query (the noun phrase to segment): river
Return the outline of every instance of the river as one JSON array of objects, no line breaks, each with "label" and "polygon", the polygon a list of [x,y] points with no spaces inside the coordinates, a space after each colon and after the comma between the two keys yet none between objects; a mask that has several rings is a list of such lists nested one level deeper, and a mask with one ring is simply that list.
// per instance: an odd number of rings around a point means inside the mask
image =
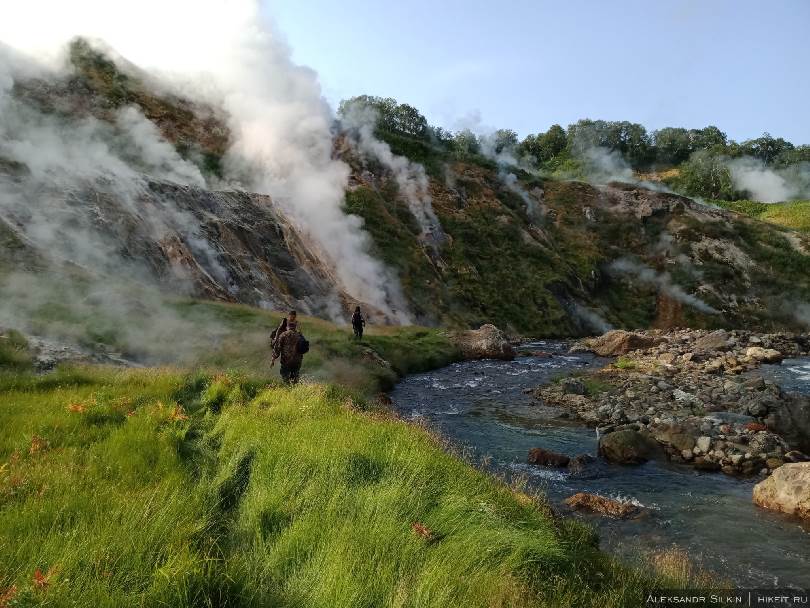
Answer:
[{"label": "river", "polygon": [[[751,503],[753,481],[736,479],[719,473],[698,473],[689,467],[662,462],[651,462],[635,467],[596,463],[593,471],[579,478],[562,471],[525,464],[529,448],[542,447],[572,456],[585,453],[597,455],[597,439],[593,429],[564,422],[559,417],[560,410],[542,406],[523,391],[551,381],[556,377],[584,368],[603,366],[606,361],[587,354],[567,355],[567,343],[542,341],[524,346],[527,350],[553,352],[553,358],[520,357],[511,362],[475,361],[459,363],[428,373],[409,376],[399,383],[391,394],[394,405],[405,418],[425,420],[447,438],[470,453],[471,458],[508,477],[523,476],[531,488],[544,491],[560,510],[564,498],[581,491],[631,500],[646,508],[646,516],[626,521],[579,514],[598,530],[603,548],[630,562],[652,552],[676,547],[687,551],[694,563],[742,587],[792,587],[810,589],[810,523],[761,510]],[[792,360],[781,366],[770,366],[767,372],[791,389],[810,392],[810,360]]]}]

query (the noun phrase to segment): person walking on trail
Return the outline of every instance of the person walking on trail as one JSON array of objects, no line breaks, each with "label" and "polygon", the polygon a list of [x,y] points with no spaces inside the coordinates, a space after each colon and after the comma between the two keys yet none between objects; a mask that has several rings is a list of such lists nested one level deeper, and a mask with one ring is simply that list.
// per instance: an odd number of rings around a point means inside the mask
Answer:
[{"label": "person walking on trail", "polygon": [[354,332],[355,338],[362,341],[363,333],[366,322],[359,306],[357,306],[352,316],[351,320]]},{"label": "person walking on trail", "polygon": [[271,349],[275,350],[277,341],[283,333],[287,331],[289,321],[297,322],[297,313],[295,310],[291,310],[288,315],[289,316],[283,318],[278,327],[271,332],[270,339]]},{"label": "person walking on trail", "polygon": [[290,384],[296,384],[299,380],[303,357],[309,351],[309,344],[305,337],[298,330],[298,323],[294,320],[288,320],[287,325],[287,330],[280,335],[276,340],[271,363],[271,368],[275,363],[276,359],[280,358],[281,362],[280,374],[285,383]]}]

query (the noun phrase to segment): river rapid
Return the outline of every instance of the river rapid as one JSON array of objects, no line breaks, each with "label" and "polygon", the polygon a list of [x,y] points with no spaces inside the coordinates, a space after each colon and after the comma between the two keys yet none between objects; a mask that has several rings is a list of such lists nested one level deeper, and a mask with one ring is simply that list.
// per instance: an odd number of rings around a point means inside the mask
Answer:
[{"label": "river rapid", "polygon": [[[751,503],[754,481],[737,479],[718,473],[699,473],[688,467],[664,462],[651,462],[635,467],[597,463],[582,476],[572,476],[563,470],[527,465],[525,459],[530,448],[541,447],[572,456],[597,453],[597,438],[594,430],[559,418],[561,410],[543,406],[524,391],[581,369],[603,366],[607,361],[588,354],[567,355],[568,343],[543,341],[524,346],[525,351],[545,351],[555,355],[550,358],[527,356],[508,362],[487,360],[458,363],[427,373],[409,376],[398,384],[391,395],[394,405],[403,417],[427,422],[457,446],[469,452],[472,459],[509,478],[524,477],[530,489],[543,491],[560,511],[567,511],[561,501],[577,492],[583,491],[632,501],[646,508],[643,517],[624,521],[576,513],[572,516],[585,519],[598,530],[603,548],[630,562],[650,553],[675,547],[685,550],[694,563],[742,587],[792,587],[810,589],[810,523],[761,510]],[[810,360],[791,360],[763,371],[788,389],[810,392]]]}]

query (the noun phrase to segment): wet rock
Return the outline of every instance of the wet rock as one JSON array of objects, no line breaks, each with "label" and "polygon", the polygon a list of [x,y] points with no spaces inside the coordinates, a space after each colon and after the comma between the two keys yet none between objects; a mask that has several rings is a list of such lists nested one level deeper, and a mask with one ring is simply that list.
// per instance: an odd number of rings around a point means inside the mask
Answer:
[{"label": "wet rock", "polygon": [[810,456],[795,450],[787,452],[784,456],[785,460],[793,463],[806,462],[810,461]]},{"label": "wet rock", "polygon": [[581,476],[596,462],[596,459],[592,456],[588,454],[582,454],[570,459],[568,466],[568,470],[572,475]]},{"label": "wet rock", "polygon": [[772,475],[754,487],[753,496],[754,503],[760,507],[810,519],[810,463],[792,463],[783,465],[774,471]]},{"label": "wet rock", "polygon": [[607,516],[621,519],[625,519],[639,514],[640,508],[630,503],[620,501],[589,493],[580,492],[566,499],[564,503],[576,510],[582,510]]},{"label": "wet rock", "polygon": [[503,332],[491,324],[486,324],[477,330],[470,330],[459,332],[454,335],[454,340],[465,359],[494,359],[511,360],[515,358],[515,351]]},{"label": "wet rock", "polygon": [[527,462],[531,464],[543,466],[562,467],[567,467],[571,459],[567,456],[537,447],[529,450]]},{"label": "wet rock", "polygon": [[783,436],[789,445],[805,453],[810,453],[810,398],[803,396],[792,395],[785,397],[776,407],[772,407],[766,424],[778,434]]},{"label": "wet rock", "polygon": [[629,429],[625,429],[609,433],[601,437],[599,443],[599,454],[610,462],[620,464],[640,464],[656,456],[659,452],[659,447],[657,443],[648,433]]}]

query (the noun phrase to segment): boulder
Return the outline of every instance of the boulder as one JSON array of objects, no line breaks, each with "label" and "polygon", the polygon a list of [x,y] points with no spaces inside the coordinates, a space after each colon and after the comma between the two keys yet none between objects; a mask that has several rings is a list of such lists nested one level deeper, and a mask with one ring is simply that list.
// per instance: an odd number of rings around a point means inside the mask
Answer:
[{"label": "boulder", "polygon": [[718,330],[700,338],[694,342],[694,347],[696,350],[707,351],[712,351],[727,350],[729,346],[729,335],[727,331],[723,330]]},{"label": "boulder", "polygon": [[798,395],[791,395],[780,401],[779,405],[772,409],[767,420],[768,427],[783,437],[790,447],[810,454],[810,398]]},{"label": "boulder", "polygon": [[515,350],[502,331],[492,324],[486,324],[477,330],[470,330],[459,332],[454,336],[454,340],[465,359],[494,359],[511,360],[515,358],[516,354]]},{"label": "boulder", "polygon": [[583,381],[577,378],[566,378],[559,383],[564,394],[583,395],[587,394],[587,388]]},{"label": "boulder", "polygon": [[581,492],[566,499],[564,503],[576,510],[583,510],[608,516],[623,519],[639,514],[639,508],[631,503],[623,502],[597,495]]},{"label": "boulder", "polygon": [[774,349],[770,349],[757,346],[747,347],[745,354],[747,359],[761,363],[778,363],[782,361],[783,357],[782,353]]},{"label": "boulder", "polygon": [[630,429],[625,429],[609,433],[601,437],[599,443],[599,454],[610,462],[620,464],[640,464],[656,456],[660,449],[658,444],[648,433]]},{"label": "boulder", "polygon": [[791,463],[780,466],[766,479],[755,486],[753,493],[753,500],[755,504],[763,508],[810,519],[810,463]]},{"label": "boulder", "polygon": [[537,447],[529,450],[527,462],[530,464],[545,466],[562,467],[568,466],[570,459],[568,456]]},{"label": "boulder", "polygon": [[591,464],[595,462],[595,458],[588,454],[581,454],[571,459],[568,465],[568,469],[571,474],[576,476],[580,476],[588,469]]},{"label": "boulder", "polygon": [[696,444],[696,440],[697,430],[692,427],[688,427],[680,424],[662,424],[652,429],[653,437],[660,443],[667,445],[680,452],[692,451]]},{"label": "boulder", "polygon": [[659,344],[665,340],[636,333],[623,330],[612,330],[600,336],[583,341],[586,348],[601,356],[616,356],[625,354],[634,350],[643,350]]}]

